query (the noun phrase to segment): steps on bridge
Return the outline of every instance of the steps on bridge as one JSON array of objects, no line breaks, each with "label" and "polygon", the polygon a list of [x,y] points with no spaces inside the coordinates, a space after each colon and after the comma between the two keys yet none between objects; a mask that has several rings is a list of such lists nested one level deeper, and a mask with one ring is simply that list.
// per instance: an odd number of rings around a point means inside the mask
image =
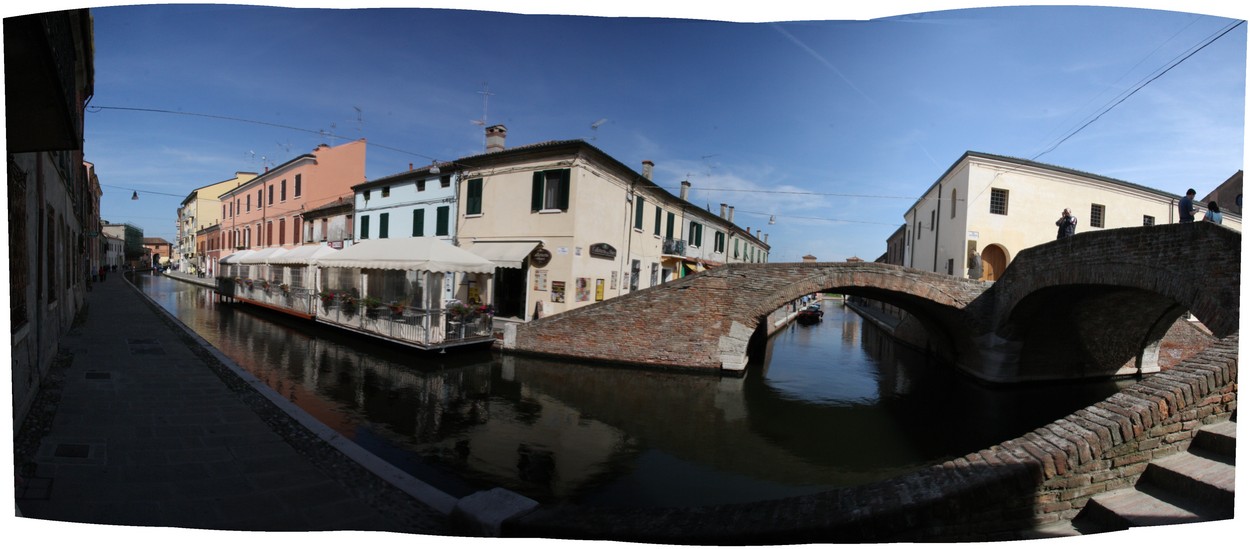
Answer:
[{"label": "steps on bridge", "polygon": [[1133,527],[1189,523],[1231,519],[1234,509],[1236,424],[1235,419],[1203,427],[1196,435],[1188,451],[1150,462],[1134,487],[1094,496],[1071,524],[1076,533],[1085,534],[1124,530]]}]

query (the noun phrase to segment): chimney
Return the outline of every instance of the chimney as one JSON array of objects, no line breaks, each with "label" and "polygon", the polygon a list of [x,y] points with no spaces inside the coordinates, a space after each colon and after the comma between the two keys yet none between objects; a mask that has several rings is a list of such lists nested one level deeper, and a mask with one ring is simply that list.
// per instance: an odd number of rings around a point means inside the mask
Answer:
[{"label": "chimney", "polygon": [[689,191],[691,184],[689,181],[682,181],[681,183],[680,198],[684,201],[688,199]]},{"label": "chimney", "polygon": [[494,125],[486,128],[486,153],[503,151],[505,148],[505,140],[507,132],[506,127],[502,125]]},{"label": "chimney", "polygon": [[768,242],[768,235],[766,232],[763,236],[763,241],[766,245]]},{"label": "chimney", "polygon": [[654,162],[650,160],[645,160],[641,163],[643,164],[642,172],[642,176],[649,181],[652,180],[654,164]]},{"label": "chimney", "polygon": [[722,219],[726,218],[727,212],[727,206],[725,203],[721,203],[720,206],[720,216]]},{"label": "chimney", "polygon": [[727,221],[731,223],[732,225],[734,214],[734,207],[729,205],[728,210],[728,214]]},{"label": "chimney", "polygon": [[755,235],[756,239],[759,239],[760,237],[761,230],[759,229],[757,229]]}]

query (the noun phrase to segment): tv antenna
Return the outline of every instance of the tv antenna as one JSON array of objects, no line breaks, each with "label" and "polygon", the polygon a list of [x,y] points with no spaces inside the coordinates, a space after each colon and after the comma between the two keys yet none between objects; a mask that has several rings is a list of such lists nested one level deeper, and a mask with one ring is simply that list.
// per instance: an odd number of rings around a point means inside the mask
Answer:
[{"label": "tv antenna", "polygon": [[357,132],[358,136],[362,136],[363,128],[363,124],[362,109],[357,106],[353,106],[353,108],[356,112]]},{"label": "tv antenna", "polygon": [[608,122],[608,119],[604,118],[601,118],[590,125],[592,132],[591,142],[597,139],[597,131],[599,127]]},{"label": "tv antenna", "polygon": [[489,97],[496,94],[489,92],[489,87],[488,82],[482,82],[483,90],[476,92],[483,96],[483,115],[481,119],[471,121],[472,124],[485,127],[487,123]]}]

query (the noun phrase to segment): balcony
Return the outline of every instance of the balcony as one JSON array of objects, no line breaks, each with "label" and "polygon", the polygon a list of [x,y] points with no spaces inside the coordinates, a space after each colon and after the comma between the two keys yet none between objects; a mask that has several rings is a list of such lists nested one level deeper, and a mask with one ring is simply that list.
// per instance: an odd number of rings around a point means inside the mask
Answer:
[{"label": "balcony", "polygon": [[674,255],[685,256],[686,248],[686,241],[684,240],[665,239],[663,243],[662,253],[665,255]]}]

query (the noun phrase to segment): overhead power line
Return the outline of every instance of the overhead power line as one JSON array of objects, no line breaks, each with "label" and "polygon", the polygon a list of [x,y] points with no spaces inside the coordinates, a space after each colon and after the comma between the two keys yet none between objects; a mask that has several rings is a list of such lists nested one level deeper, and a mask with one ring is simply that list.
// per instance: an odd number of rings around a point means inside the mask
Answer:
[{"label": "overhead power line", "polygon": [[1243,19],[1229,25],[1186,53],[1176,58],[1164,68],[1157,70],[1130,90],[1115,98],[1084,123],[1060,139],[1053,145],[1029,159],[1034,160],[1054,150],[1071,138],[1098,120],[1104,115],[1122,103],[1142,89],[1197,53],[1224,36],[1245,22]]}]

